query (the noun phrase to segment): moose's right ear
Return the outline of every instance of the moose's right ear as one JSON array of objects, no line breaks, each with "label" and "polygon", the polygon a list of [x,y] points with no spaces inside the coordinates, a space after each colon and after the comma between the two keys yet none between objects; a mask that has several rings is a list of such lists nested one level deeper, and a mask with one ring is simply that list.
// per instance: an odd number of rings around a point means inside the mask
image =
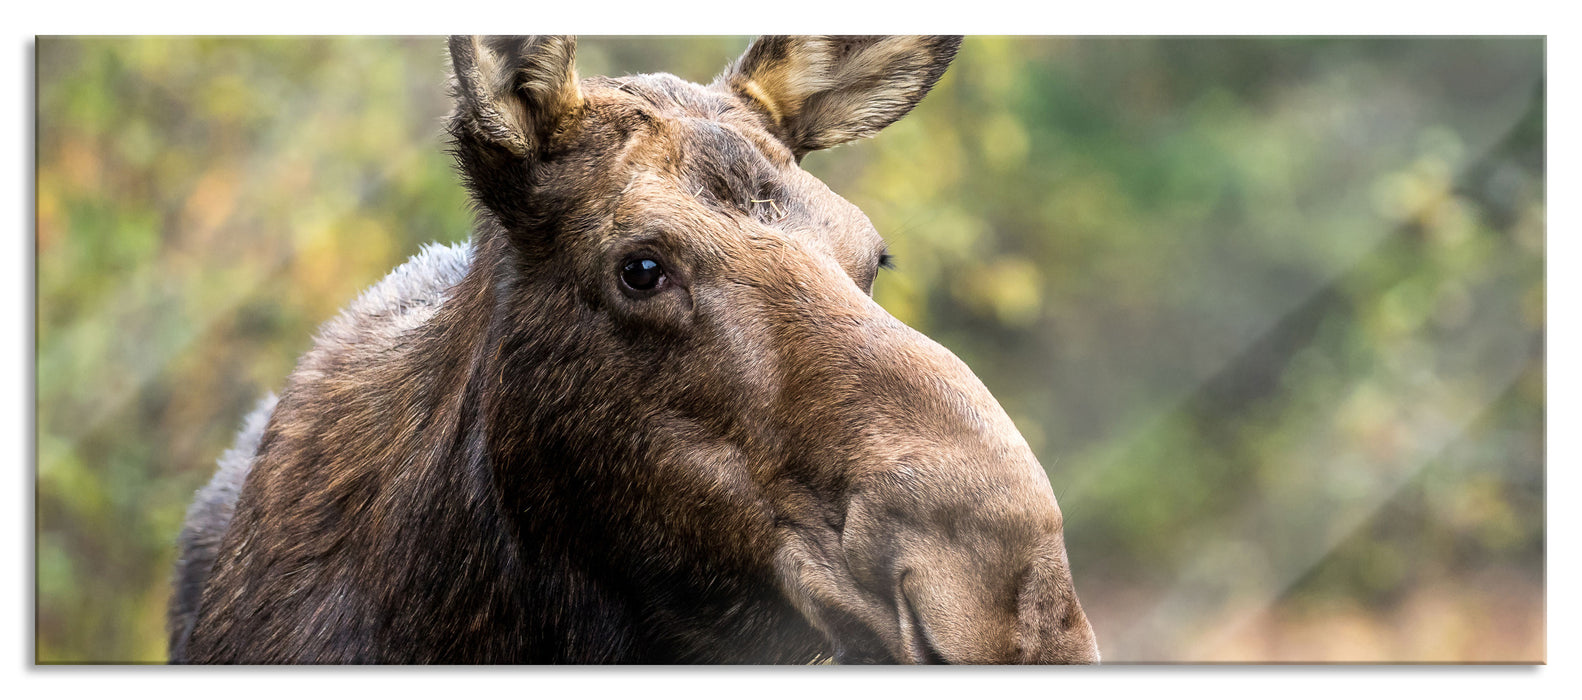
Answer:
[{"label": "moose's right ear", "polygon": [[453,92],[457,107],[451,118],[450,129],[462,149],[475,144],[496,147],[525,160],[540,153],[557,127],[579,111],[582,101],[574,66],[575,38],[568,36],[453,36],[448,45],[454,71]]}]

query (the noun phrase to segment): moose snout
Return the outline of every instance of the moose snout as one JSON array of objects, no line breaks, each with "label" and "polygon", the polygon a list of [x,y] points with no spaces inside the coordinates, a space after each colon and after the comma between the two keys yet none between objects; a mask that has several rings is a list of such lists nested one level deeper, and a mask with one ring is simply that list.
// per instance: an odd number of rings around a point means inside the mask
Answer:
[{"label": "moose snout", "polygon": [[903,662],[969,664],[1091,664],[1100,661],[1096,641],[1091,627],[1071,587],[1069,574],[1049,563],[1034,564],[1018,575],[969,556],[948,556],[942,559],[931,554],[908,568],[898,582],[897,617]]},{"label": "moose snout", "polygon": [[873,597],[888,602],[884,627],[895,630],[893,635],[882,634],[893,660],[904,663],[1003,664],[1088,664],[1100,661],[1094,634],[1076,596],[1059,529],[1058,508],[1029,509],[1012,496],[948,502],[931,509],[917,509],[918,501],[931,493],[913,484],[867,493],[856,498],[842,538],[848,565],[857,580]]},{"label": "moose snout", "polygon": [[1099,659],[1094,634],[1076,596],[1063,539],[1063,520],[1047,475],[1009,416],[967,366],[942,346],[893,319],[866,299],[850,306],[870,309],[866,322],[851,324],[838,349],[833,343],[806,344],[798,360],[803,373],[788,384],[784,404],[804,408],[798,415],[819,417],[799,424],[805,444],[821,446],[817,456],[839,479],[830,508],[844,514],[824,521],[838,530],[838,547],[819,537],[821,522],[806,523],[788,538],[787,575],[794,600],[803,602],[810,620],[831,638],[838,661],[851,662],[990,664],[1096,663]]}]

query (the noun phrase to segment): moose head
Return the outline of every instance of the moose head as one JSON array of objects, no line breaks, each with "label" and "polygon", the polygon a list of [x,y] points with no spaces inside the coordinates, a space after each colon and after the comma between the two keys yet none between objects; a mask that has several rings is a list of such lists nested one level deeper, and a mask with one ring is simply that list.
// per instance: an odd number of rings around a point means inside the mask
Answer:
[{"label": "moose head", "polygon": [[[870,290],[887,258],[885,241],[861,211],[798,166],[805,154],[873,135],[910,112],[938,81],[957,51],[960,37],[769,37],[758,39],[709,86],[662,74],[578,79],[572,37],[452,37],[455,108],[447,127],[480,220],[465,265],[431,316],[363,312],[320,340],[275,407],[204,597],[193,649],[222,637],[219,616],[237,614],[255,596],[275,621],[292,615],[256,581],[273,570],[334,570],[340,578],[296,604],[321,628],[327,600],[363,599],[369,638],[439,650],[418,660],[805,661],[936,663],[1092,663],[1099,658],[1094,636],[1076,596],[1063,542],[1062,517],[1046,474],[1006,413],[963,361],[875,304]],[[349,532],[355,522],[378,523],[379,537],[311,549],[315,556],[381,558],[379,565],[336,566],[257,554],[268,530],[315,533],[282,514],[317,503],[336,514],[316,521]],[[304,496],[298,483],[380,484],[376,497]],[[396,593],[356,594],[361,577],[382,577]],[[405,430],[353,430],[393,422]],[[493,522],[508,533],[483,537]]]},{"label": "moose head", "polygon": [[498,222],[510,294],[501,302],[534,331],[508,341],[503,364],[519,391],[494,403],[492,422],[514,437],[491,451],[497,476],[523,507],[545,488],[541,471],[523,475],[517,464],[562,464],[566,498],[599,484],[598,492],[625,495],[600,507],[624,510],[619,545],[664,573],[664,582],[734,566],[773,587],[834,645],[837,659],[998,663],[1095,661],[1094,638],[1074,592],[1062,541],[1062,517],[1044,471],[1004,411],[971,371],[949,351],[893,318],[871,298],[871,286],[887,258],[884,240],[860,211],[798,166],[804,154],[870,136],[902,117],[930,91],[956,53],[960,37],[775,37],[759,39],[711,85],[702,87],[665,74],[577,80],[571,37],[473,38],[451,39],[457,109],[450,123],[459,160],[479,205]]}]

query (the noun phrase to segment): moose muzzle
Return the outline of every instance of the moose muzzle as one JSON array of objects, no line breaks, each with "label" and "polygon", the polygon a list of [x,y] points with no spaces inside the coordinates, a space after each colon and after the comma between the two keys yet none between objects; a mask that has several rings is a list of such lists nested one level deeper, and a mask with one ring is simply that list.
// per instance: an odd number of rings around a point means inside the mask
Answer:
[{"label": "moose muzzle", "polygon": [[961,478],[959,466],[945,485],[932,485],[926,471],[907,467],[869,480],[868,489],[853,498],[840,543],[852,576],[891,620],[872,621],[886,653],[874,659],[852,654],[850,660],[891,660],[907,663],[1014,664],[1095,663],[1100,660],[1094,634],[1075,594],[1060,531],[1059,514],[1050,497],[1047,508],[1032,508],[1004,483],[980,473],[980,479]]},{"label": "moose muzzle", "polygon": [[777,566],[791,601],[834,642],[836,660],[848,663],[1097,663],[1099,655],[1093,632],[1077,598],[1063,540],[1063,521],[1049,478],[1008,415],[968,366],[943,346],[897,320],[848,282],[839,285],[840,270],[811,254],[804,257],[799,279],[826,277],[828,283],[806,287],[798,303],[776,323],[778,355],[786,372],[776,404],[784,410],[777,422],[788,427],[800,486],[777,499],[784,540]]}]

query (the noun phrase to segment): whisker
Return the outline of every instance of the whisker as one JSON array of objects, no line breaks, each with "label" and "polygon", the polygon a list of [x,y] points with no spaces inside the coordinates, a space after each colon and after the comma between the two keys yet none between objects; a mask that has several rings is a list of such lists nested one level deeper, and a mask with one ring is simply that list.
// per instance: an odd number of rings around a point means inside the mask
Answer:
[{"label": "whisker", "polygon": [[774,199],[750,199],[749,203],[769,203],[779,216],[775,220],[776,222],[783,220],[787,217],[787,213],[782,209]]}]

